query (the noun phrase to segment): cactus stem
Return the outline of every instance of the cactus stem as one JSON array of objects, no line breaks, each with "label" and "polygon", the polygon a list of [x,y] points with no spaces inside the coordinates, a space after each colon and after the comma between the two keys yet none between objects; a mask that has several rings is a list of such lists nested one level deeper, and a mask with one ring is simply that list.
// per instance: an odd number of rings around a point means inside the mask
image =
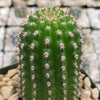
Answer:
[{"label": "cactus stem", "polygon": [[74,19],[68,13],[65,15],[64,11],[59,9],[57,10],[54,8],[47,8],[49,9],[44,9],[40,11],[37,11],[34,15],[32,12],[28,19],[26,24],[25,25],[23,30],[21,29],[22,32],[19,33],[19,41],[18,46],[20,50],[18,56],[19,54],[18,60],[19,64],[18,69],[20,69],[20,90],[21,94],[23,94],[23,100],[38,100],[68,100],[73,100],[73,99],[77,100],[78,96],[78,91],[79,75],[80,65],[82,61],[81,54],[82,54],[81,47],[83,42],[84,41],[80,39],[84,36],[81,36],[80,29],[77,30],[77,26]]}]

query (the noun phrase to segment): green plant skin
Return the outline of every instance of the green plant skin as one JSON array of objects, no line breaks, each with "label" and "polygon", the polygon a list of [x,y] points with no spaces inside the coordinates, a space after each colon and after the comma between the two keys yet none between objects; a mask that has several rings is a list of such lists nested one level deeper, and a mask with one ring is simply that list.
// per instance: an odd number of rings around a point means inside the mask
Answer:
[{"label": "green plant skin", "polygon": [[[34,15],[30,15],[28,21],[24,26],[24,28],[19,36],[20,38],[19,45],[18,45],[20,49],[19,55],[19,59],[20,59],[18,68],[20,67],[21,74],[20,75],[20,88],[23,98],[23,100],[71,100],[77,100],[78,96],[78,87],[79,79],[80,73],[79,75],[80,70],[81,58],[82,53],[81,50],[82,46],[81,45],[81,38],[78,27],[74,21],[72,16],[68,14],[66,15],[64,11],[60,9],[53,8],[50,8],[46,9],[42,9],[41,11],[37,11]],[[45,66],[46,63],[50,64],[49,65],[49,69],[46,69]],[[33,83],[37,83],[37,87],[33,89]],[[51,86],[49,87],[46,82],[51,82]],[[50,96],[48,93],[49,89],[50,91],[51,89],[52,93]],[[33,81],[32,79],[32,75],[35,75],[35,79]],[[68,84],[67,85],[64,89],[63,84],[64,83]],[[67,91],[67,94],[64,95],[63,90]],[[64,76],[63,79],[62,79],[63,74],[67,77],[64,80]],[[64,65],[66,70],[62,70],[62,65],[63,67]],[[34,71],[32,71],[31,66],[34,66]],[[75,58],[76,53],[78,55],[78,59]],[[32,92],[35,91],[38,93],[34,97],[35,93]],[[78,44],[75,47],[74,43]],[[71,35],[68,33],[72,32],[72,34]],[[25,75],[22,75],[23,71]],[[55,15],[57,17],[54,17],[54,13]],[[39,32],[37,34],[36,30],[37,31]],[[33,46],[31,45],[33,42]],[[24,68],[22,68],[23,66],[24,64]],[[46,74],[49,73],[49,75]],[[76,78],[77,82],[75,80]],[[46,27],[49,26],[51,27]],[[56,31],[59,30],[61,31]],[[63,98],[66,97],[65,99]]]}]

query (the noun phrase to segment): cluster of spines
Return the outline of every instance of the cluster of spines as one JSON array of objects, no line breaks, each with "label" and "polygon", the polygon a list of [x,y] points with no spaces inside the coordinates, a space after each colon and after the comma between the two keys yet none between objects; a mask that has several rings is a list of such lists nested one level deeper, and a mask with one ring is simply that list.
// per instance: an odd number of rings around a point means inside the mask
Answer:
[{"label": "cluster of spines", "polygon": [[[24,65],[22,62],[21,64],[19,64],[17,68],[21,71],[19,77],[20,75],[19,79],[20,85],[19,84],[20,89],[20,93],[22,98],[24,99],[22,100],[26,100],[25,97],[25,86],[24,86],[26,81],[25,80],[25,74],[24,70],[25,72],[24,68],[25,70]],[[37,84],[35,83],[35,79],[36,77],[34,73],[35,71],[35,66],[34,66],[30,66],[31,74],[32,72],[31,79],[33,80],[32,83],[33,81],[32,85],[33,91],[32,90],[33,99],[31,100],[36,100],[36,96],[37,94],[36,90]],[[18,41],[18,45],[21,50],[23,50],[25,44],[23,43],[19,43]],[[33,55],[30,55],[30,59],[31,65],[32,65],[33,62],[34,64],[34,59],[35,59]],[[21,56],[18,56],[18,64],[20,60],[20,62],[23,60],[24,56],[23,55],[19,55]],[[30,48],[30,50],[31,48],[34,52],[35,44],[33,43],[29,46]],[[24,32],[22,36],[24,39],[26,37],[27,33],[28,32]],[[35,35],[35,37],[38,33],[38,31],[35,31],[33,35]],[[18,35],[22,35],[20,33]],[[19,36],[19,37],[20,37],[21,36]]]},{"label": "cluster of spines", "polygon": [[[62,69],[62,77],[61,77],[63,81],[62,85],[64,89],[63,93],[64,97],[63,100],[67,100],[67,93],[66,89],[67,91],[66,86],[67,88],[66,78],[67,76],[63,74],[63,72],[64,74],[66,70],[66,66],[64,66],[64,63],[66,59],[65,55],[62,55],[60,61],[61,59],[62,64],[61,69]],[[23,98],[25,94],[24,92],[25,88],[24,86],[25,82],[24,78],[21,79],[23,79],[21,84],[23,85],[23,86],[21,91],[22,93]],[[31,78],[32,78],[33,81],[35,81],[35,74],[34,76],[35,67],[33,66],[31,66],[31,70],[33,74]],[[60,49],[63,53],[64,51],[64,49],[65,47],[63,42],[59,44]],[[50,54],[48,52],[44,52],[44,54],[43,54],[45,59],[47,60]],[[50,39],[48,38],[46,39],[45,40],[45,45],[50,45]],[[47,63],[44,64],[45,68],[44,70],[50,69],[50,65]],[[33,42],[30,46],[30,47],[33,51],[35,47],[35,45]],[[75,50],[78,48],[77,43],[73,43],[73,46]],[[36,91],[33,91],[33,96],[34,96],[33,100],[36,100]],[[34,61],[34,57],[32,54],[30,57],[30,61],[32,62]],[[47,82],[47,87],[51,87],[52,83],[51,82]],[[62,32],[59,30],[57,30],[57,34],[60,35],[62,35]],[[72,37],[73,39],[74,35],[72,32],[71,32],[69,32],[70,37]],[[36,89],[37,84],[34,83],[33,86],[33,90]],[[35,36],[38,35],[38,31],[36,31],[32,34]],[[75,54],[75,58],[77,61],[79,57],[78,54]],[[24,43],[21,43],[20,46],[21,49],[23,49],[24,45]],[[23,71],[21,74],[21,77],[25,77],[25,73]],[[48,73],[46,73],[46,78],[50,78],[50,74]],[[50,90],[48,90],[48,95],[52,95],[52,91]],[[79,66],[78,66],[76,62],[74,66],[77,70]],[[22,69],[24,68],[24,64],[19,65],[18,68],[20,65],[21,70]],[[26,31],[23,35],[23,38],[26,38],[24,37],[28,34],[27,33]],[[75,74],[75,76],[79,76],[77,75],[79,74],[76,69]],[[78,96],[75,95],[77,95],[76,91],[74,91],[75,98],[74,99]],[[23,55],[21,55],[20,58],[20,60],[23,60]],[[46,29],[49,30],[50,30],[50,26],[47,26]],[[78,81],[76,78],[75,80],[74,80],[76,84]],[[63,21],[62,25],[66,25],[65,21],[64,23]],[[77,90],[78,88],[77,86],[73,87]],[[52,100],[50,96],[48,99],[48,100]],[[74,24],[74,22],[72,21],[69,23]],[[34,25],[34,23],[29,24],[32,25]],[[40,22],[43,23],[43,21]],[[81,41],[82,43],[84,42],[82,41]],[[55,21],[54,23],[56,23]]]},{"label": "cluster of spines", "polygon": [[[63,100],[67,100],[67,91],[66,86],[67,88],[67,82],[66,77],[67,79],[66,73],[67,75],[66,71],[65,60],[67,60],[65,56],[66,55],[62,55],[61,57],[62,67],[61,65],[62,74],[61,79],[62,77],[62,81],[63,93]],[[59,45],[61,52],[64,53],[64,49],[65,47],[63,42],[62,41]]]},{"label": "cluster of spines", "polygon": [[[53,76],[51,75],[50,70],[51,70],[51,67],[49,63],[49,60],[50,60],[50,51],[49,50],[50,50],[50,43],[51,41],[50,41],[49,36],[45,38],[44,38],[43,44],[44,44],[44,49],[47,49],[44,51],[43,56],[45,58],[43,59],[44,60],[43,66],[44,66],[44,72],[43,73],[44,73],[44,76],[45,77],[44,80],[45,80],[44,87],[48,89],[46,91],[48,96],[47,96],[48,98],[46,98],[47,100],[52,100],[52,88],[51,87],[52,87],[52,81],[51,81],[51,77]],[[50,30],[51,27],[49,26],[46,27],[46,30]],[[49,51],[49,52],[48,51]]]},{"label": "cluster of spines", "polygon": [[[57,44],[59,45],[60,53],[62,54],[60,58],[61,66],[61,73],[62,73],[61,77],[62,83],[62,87],[61,85],[63,92],[62,90],[63,94],[62,92],[63,96],[63,100],[67,100],[67,88],[66,90],[67,86],[67,82],[66,77],[67,79],[66,73],[67,75],[66,70],[65,61],[67,60],[64,52],[65,50],[65,46],[61,38],[58,38],[58,41],[61,41]],[[57,30],[57,34],[58,36],[62,36],[63,34],[61,30]],[[67,24],[64,22],[60,24],[65,25]]]},{"label": "cluster of spines", "polygon": [[[37,80],[37,75],[36,74],[37,70],[36,72],[37,68],[35,64],[35,59],[37,59],[35,55],[32,53],[33,55],[30,56],[30,61],[31,63],[30,68],[31,72],[32,86],[32,100],[37,100],[37,86],[38,88]],[[31,52],[35,52],[35,49],[37,45],[36,46],[37,41],[34,42],[34,41],[30,44],[29,48],[30,46]],[[32,35],[34,36],[32,37],[35,37],[40,33],[37,31],[38,30],[34,31]],[[30,25],[34,25],[36,23],[32,22],[31,21]]]}]

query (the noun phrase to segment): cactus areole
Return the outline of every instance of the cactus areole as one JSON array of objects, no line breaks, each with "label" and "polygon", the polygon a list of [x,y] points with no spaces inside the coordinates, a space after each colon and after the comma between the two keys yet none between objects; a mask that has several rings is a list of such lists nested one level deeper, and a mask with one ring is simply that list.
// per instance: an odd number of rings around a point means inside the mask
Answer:
[{"label": "cactus areole", "polygon": [[37,10],[35,14],[30,15],[28,20],[23,29],[19,34],[19,41],[18,46],[20,50],[18,56],[19,61],[18,62],[18,67],[21,71],[20,76],[20,92],[22,96],[23,100],[77,100],[79,97],[79,83],[80,69],[80,65],[82,61],[81,58],[82,52],[81,48],[82,41],[80,31],[73,17],[69,13],[65,13],[64,11],[59,8],[47,8],[45,9]]}]

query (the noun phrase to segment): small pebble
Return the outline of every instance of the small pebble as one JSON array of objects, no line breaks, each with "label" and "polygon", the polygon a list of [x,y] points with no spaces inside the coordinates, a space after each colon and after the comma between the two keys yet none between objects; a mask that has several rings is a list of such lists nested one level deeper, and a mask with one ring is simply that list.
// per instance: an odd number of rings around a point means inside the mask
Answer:
[{"label": "small pebble", "polygon": [[18,94],[17,92],[16,94],[15,94],[11,96],[10,96],[8,100],[19,100],[18,97],[19,99]]},{"label": "small pebble", "polygon": [[84,80],[84,88],[86,89],[91,87],[91,83],[89,78],[87,76]]},{"label": "small pebble", "polygon": [[5,82],[6,82],[10,80],[10,78],[9,77],[5,77],[1,80]]},{"label": "small pebble", "polygon": [[88,90],[82,89],[81,92],[81,99],[91,99],[91,92]]},{"label": "small pebble", "polygon": [[2,95],[4,98],[4,99],[8,99],[14,92],[14,87],[12,86],[5,86],[1,87],[1,90],[0,91]]},{"label": "small pebble", "polygon": [[0,100],[4,100],[3,96],[1,94],[0,96]]},{"label": "small pebble", "polygon": [[4,81],[0,82],[0,87],[1,87],[6,85],[6,82],[2,82]]},{"label": "small pebble", "polygon": [[14,75],[19,73],[20,72],[16,69],[11,69],[13,70],[9,70],[6,76],[8,76],[10,78],[14,76]]},{"label": "small pebble", "polygon": [[0,75],[0,81],[2,81],[2,80],[4,76],[5,75]]},{"label": "small pebble", "polygon": [[92,98],[94,99],[98,99],[99,95],[99,90],[97,88],[93,88],[95,89],[92,89],[91,93],[92,91]]}]

